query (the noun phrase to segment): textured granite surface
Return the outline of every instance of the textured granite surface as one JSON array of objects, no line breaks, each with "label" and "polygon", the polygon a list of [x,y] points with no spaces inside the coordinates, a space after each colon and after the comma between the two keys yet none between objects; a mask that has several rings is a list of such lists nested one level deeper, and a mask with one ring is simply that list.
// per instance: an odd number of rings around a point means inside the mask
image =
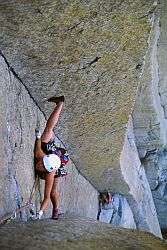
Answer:
[{"label": "textured granite surface", "polygon": [[149,233],[141,232],[134,229],[125,229],[104,223],[96,221],[90,219],[82,218],[71,215],[62,215],[58,221],[49,220],[49,219],[39,221],[35,221],[16,223],[10,223],[6,225],[0,227],[0,235],[1,239],[0,244],[1,249],[5,250],[8,249],[15,249],[19,250],[24,249],[26,250],[31,249],[41,249],[58,250],[56,249],[67,250],[79,249],[83,250],[87,249],[92,250],[99,250],[103,249],[110,250],[131,250],[129,249],[138,250],[163,250],[167,249],[167,243]]},{"label": "textured granite surface", "polygon": [[[0,5],[0,51],[6,59],[9,66],[21,80],[28,90],[31,96],[44,114],[48,117],[53,107],[46,102],[47,98],[54,94],[58,95],[64,94],[66,98],[65,106],[61,115],[60,121],[55,131],[58,136],[68,149],[72,158],[79,170],[99,191],[110,190],[127,195],[132,208],[136,213],[136,220],[140,229],[149,229],[153,227],[154,232],[159,229],[157,222],[153,223],[153,218],[157,218],[144,170],[138,157],[138,153],[133,144],[133,138],[129,138],[126,133],[129,116],[132,112],[137,93],[139,99],[142,105],[140,112],[135,111],[136,115],[143,115],[141,121],[139,116],[137,122],[133,120],[135,127],[138,149],[145,152],[154,145],[160,146],[165,142],[166,134],[165,130],[166,108],[165,68],[161,67],[166,58],[163,54],[163,44],[165,40],[165,10],[162,19],[163,23],[162,28],[164,36],[161,37],[161,48],[157,54],[157,44],[160,28],[155,29],[154,22],[156,7],[151,0],[119,1],[114,0],[109,2],[99,1],[33,1],[1,0]],[[86,181],[82,179],[81,175],[77,172],[76,178],[72,176],[67,186],[63,189],[62,197],[68,197],[62,205],[62,209],[89,214],[93,208],[97,209],[97,192],[94,188],[88,191]],[[11,156],[11,161],[13,165],[13,151],[16,158],[14,145],[17,122],[22,121],[26,122],[27,118],[25,110],[31,113],[29,106],[23,106],[23,116],[19,109],[13,111],[16,101],[9,106],[10,125],[14,125],[8,143],[13,145],[7,148],[7,154]],[[90,201],[95,200],[95,206],[91,201],[86,212],[82,200],[83,196]],[[159,102],[164,112],[159,112],[156,96],[160,92]],[[141,91],[137,92],[139,80],[143,69],[145,70],[139,87]],[[2,108],[2,114],[8,105],[9,99],[6,99]],[[157,56],[158,54],[160,65],[160,78],[157,74],[159,69],[157,65]],[[150,29],[155,43],[149,43]],[[162,82],[160,89],[157,91],[156,79],[160,79],[158,83]],[[74,196],[67,188],[74,184]],[[151,44],[153,51],[148,57],[148,48]],[[16,185],[16,195],[19,189],[15,179],[13,180]],[[158,1],[158,8],[162,8],[161,3],[164,1]],[[30,142],[33,135],[30,125]],[[18,128],[23,133],[22,124]],[[23,95],[23,104],[27,105]],[[36,118],[36,113],[32,120],[32,124]],[[24,151],[30,145],[25,144]],[[81,191],[81,197],[75,190]],[[150,61],[144,60],[150,56]],[[149,83],[154,83],[151,89]],[[21,117],[14,117],[15,113]],[[137,186],[133,181],[137,179]],[[130,172],[125,171],[131,167]],[[17,206],[19,200],[16,196]],[[148,148],[141,147],[145,144]],[[135,179],[130,173],[134,173]],[[146,209],[142,213],[144,205]],[[139,126],[139,133],[136,132]],[[11,128],[7,124],[7,129]],[[16,176],[15,172],[12,176]]]},{"label": "textured granite surface", "polygon": [[[57,134],[65,144],[82,174],[99,190],[112,189],[120,184],[120,172],[119,159],[124,139],[128,118],[133,106],[144,57],[147,49],[147,43],[151,27],[149,19],[152,15],[148,13],[154,1],[139,0],[127,1],[81,1],[74,0],[62,1],[48,1],[44,0],[34,1],[1,0],[0,5],[0,49],[10,65],[22,80],[29,90],[31,94],[42,110],[48,116],[53,108],[44,101],[54,94],[58,95],[64,94],[66,98],[66,104],[59,125],[56,129]],[[113,168],[112,174],[109,168]]]},{"label": "textured granite surface", "polygon": [[133,113],[133,119],[135,139],[138,149],[140,159],[146,171],[147,176],[152,192],[161,228],[166,228],[167,222],[166,216],[167,206],[167,163],[166,159],[167,137],[167,98],[167,86],[166,82],[167,76],[167,57],[165,51],[166,51],[167,25],[167,1],[159,1],[161,8],[159,8],[156,14],[157,18],[155,19],[154,26],[151,32],[149,49],[146,55],[143,75],[140,82]]},{"label": "textured granite surface", "polygon": [[[42,113],[36,105],[26,89],[17,77],[15,77],[2,57],[0,57],[0,80],[1,84],[0,99],[0,130],[1,134],[0,141],[1,148],[0,163],[0,217],[25,205],[29,200],[35,178],[34,167],[34,154],[33,154],[35,138],[35,129],[37,125],[42,130],[46,121]],[[74,212],[77,214],[95,219],[97,218],[98,208],[98,192],[89,182],[84,179],[76,169],[75,165],[71,162],[68,166],[68,170],[70,173],[65,177],[61,178],[58,186],[59,196],[59,213]],[[44,184],[44,180],[39,180],[38,184],[36,188],[36,192],[32,200],[32,205],[17,214],[17,220],[21,219],[26,220],[30,218],[30,208],[36,213],[39,209],[43,196]],[[52,211],[51,203],[45,212],[45,217],[51,217]],[[60,141],[56,139],[57,145],[62,145]],[[87,205],[85,207],[85,201]]]}]

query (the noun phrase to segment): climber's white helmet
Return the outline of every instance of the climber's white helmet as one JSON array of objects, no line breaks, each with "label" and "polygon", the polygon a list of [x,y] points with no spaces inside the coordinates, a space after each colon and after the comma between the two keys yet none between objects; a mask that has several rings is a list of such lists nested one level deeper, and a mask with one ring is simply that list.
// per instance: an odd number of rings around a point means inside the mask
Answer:
[{"label": "climber's white helmet", "polygon": [[48,172],[52,172],[56,170],[60,167],[61,163],[61,161],[59,157],[57,155],[53,154],[48,154],[50,155],[46,155],[43,159],[43,162],[45,167]]}]

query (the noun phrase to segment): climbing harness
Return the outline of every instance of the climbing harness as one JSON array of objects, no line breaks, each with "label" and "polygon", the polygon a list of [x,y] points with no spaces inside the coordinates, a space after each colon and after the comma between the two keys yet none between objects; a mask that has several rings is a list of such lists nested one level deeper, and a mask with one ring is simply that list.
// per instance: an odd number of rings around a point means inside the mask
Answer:
[{"label": "climbing harness", "polygon": [[33,204],[31,202],[36,190],[36,188],[38,181],[38,176],[37,176],[34,182],[30,195],[28,202],[24,205],[17,209],[5,215],[0,218],[0,223],[4,223],[2,222],[9,220],[7,219],[11,220],[15,219],[17,214],[22,211],[24,210],[31,205]]},{"label": "climbing harness", "polygon": [[47,143],[43,142],[41,142],[41,147],[43,151],[47,156],[50,155],[56,155],[60,158],[61,164],[57,171],[55,175],[55,177],[60,177],[61,175],[61,177],[65,176],[70,173],[66,170],[65,166],[69,163],[69,156],[67,150],[64,148],[56,146],[55,141],[56,140],[52,139]]},{"label": "climbing harness", "polygon": [[41,143],[41,147],[43,151],[46,155],[51,154],[56,154],[58,157],[59,155],[59,157],[61,161],[61,165],[64,166],[68,164],[69,160],[69,156],[66,150],[67,149],[65,149],[61,147],[57,147],[55,143],[54,139],[51,139],[48,143],[42,142]]},{"label": "climbing harness", "polygon": [[70,173],[71,172],[68,172],[66,168],[63,167],[65,166],[60,166],[55,174],[55,177],[61,177],[59,176],[63,177]]}]

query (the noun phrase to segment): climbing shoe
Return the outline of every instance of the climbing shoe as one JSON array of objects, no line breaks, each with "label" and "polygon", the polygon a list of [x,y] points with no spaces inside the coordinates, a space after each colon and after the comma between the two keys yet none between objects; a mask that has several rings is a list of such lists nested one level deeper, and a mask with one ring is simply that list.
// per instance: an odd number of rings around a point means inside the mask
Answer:
[{"label": "climbing shoe", "polygon": [[56,210],[53,210],[52,214],[52,218],[53,220],[57,220],[58,218],[58,209],[54,209]]},{"label": "climbing shoe", "polygon": [[60,96],[58,97],[54,96],[50,98],[49,97],[48,102],[53,102],[57,104],[60,102],[64,102],[64,96]]},{"label": "climbing shoe", "polygon": [[36,215],[36,218],[34,219],[38,220],[42,219],[43,213],[44,212],[40,210]]}]

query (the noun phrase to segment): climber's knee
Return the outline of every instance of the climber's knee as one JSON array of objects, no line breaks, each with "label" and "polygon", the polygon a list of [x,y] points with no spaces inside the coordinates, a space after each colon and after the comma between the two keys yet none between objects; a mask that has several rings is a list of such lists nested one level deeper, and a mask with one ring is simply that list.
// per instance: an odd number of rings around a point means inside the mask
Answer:
[{"label": "climber's knee", "polygon": [[50,196],[52,198],[58,195],[58,191],[56,190],[52,190]]}]

